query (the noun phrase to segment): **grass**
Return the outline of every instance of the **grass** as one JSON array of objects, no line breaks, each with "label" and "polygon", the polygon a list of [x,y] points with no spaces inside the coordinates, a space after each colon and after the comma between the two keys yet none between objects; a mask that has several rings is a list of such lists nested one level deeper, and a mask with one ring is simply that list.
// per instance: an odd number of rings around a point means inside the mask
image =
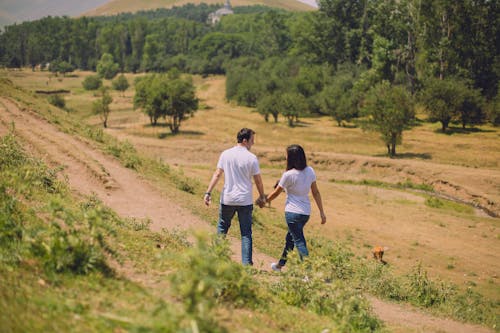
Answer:
[{"label": "grass", "polygon": [[[416,281],[435,281],[429,277],[441,276],[453,280],[454,296],[457,300],[430,306],[436,311],[470,321],[494,325],[491,312],[467,314],[467,319],[456,313],[470,301],[481,311],[484,304],[489,305],[491,311],[498,313],[497,305],[488,303],[498,297],[498,284],[482,270],[489,250],[498,246],[498,237],[490,237],[474,250],[480,261],[476,264],[463,256],[467,251],[447,253],[457,258],[453,261],[454,269],[447,269],[445,265],[436,263],[440,255],[448,251],[439,248],[444,239],[448,240],[450,232],[467,247],[466,237],[488,233],[498,234],[495,220],[473,216],[470,210],[441,199],[431,204],[440,207],[432,207],[425,203],[408,205],[416,200],[387,197],[386,189],[396,189],[400,195],[422,189],[418,183],[404,179],[374,178],[375,170],[391,169],[379,163],[360,167],[362,179],[354,172],[331,171],[332,159],[322,152],[311,157],[318,172],[318,181],[325,202],[332,203],[327,208],[329,223],[323,230],[314,225],[315,217],[313,213],[307,236],[312,242],[320,235],[349,242],[346,248],[352,247],[354,258],[365,258],[368,246],[390,240],[393,253],[389,251],[390,270],[384,272],[383,278],[373,272],[367,273],[366,280],[358,275],[348,275],[348,284],[354,283],[371,292],[392,299],[389,286],[399,287],[397,299],[426,307],[404,287],[410,285],[407,275],[414,267],[415,257],[406,255],[406,248],[412,248],[412,242],[416,242],[422,266],[419,274],[429,274]],[[202,205],[201,198],[220,149],[233,143],[233,127],[251,123],[258,133],[256,149],[262,164],[265,184],[273,184],[281,173],[283,152],[275,147],[284,147],[285,142],[300,137],[311,150],[323,152],[340,147],[348,147],[357,154],[378,149],[373,138],[335,143],[320,137],[332,131],[327,120],[316,118],[307,119],[308,123],[318,126],[318,132],[300,128],[290,129],[280,122],[277,127],[265,123],[256,115],[244,108],[238,109],[239,114],[218,100],[206,101],[214,107],[208,111],[201,111],[185,124],[186,135],[165,138],[159,141],[163,147],[172,146],[181,149],[183,161],[177,166],[164,164],[173,156],[156,155],[154,159],[148,154],[136,149],[134,144],[118,141],[99,128],[86,127],[83,123],[92,120],[86,112],[87,106],[83,103],[78,111],[67,116],[48,106],[38,98],[6,85],[4,91],[32,108],[38,110],[69,133],[78,133],[93,140],[96,146],[119,158],[122,162],[154,182],[169,200],[182,205],[212,224],[216,219],[216,209],[208,210]],[[273,209],[255,210],[255,246],[263,251],[278,256],[282,245],[281,238],[285,231],[281,209],[283,196],[273,203]],[[145,263],[141,258],[149,255],[141,243],[134,242],[133,237],[125,237],[124,246],[132,251],[116,260],[132,260],[145,272],[151,270],[151,265],[161,271],[177,264],[161,256]],[[275,327],[290,327],[277,319],[281,312],[293,319],[295,307],[278,310],[282,304],[274,294],[270,318],[259,312],[256,318],[272,321]],[[147,221],[126,221],[133,232],[148,235],[146,228]],[[194,154],[201,155],[202,161],[186,162],[191,157],[185,148],[197,142],[202,144],[193,148]],[[410,237],[402,227],[401,216],[411,216]],[[356,159],[349,156],[340,160],[339,168],[347,165],[356,166]],[[154,249],[159,239],[170,236],[150,235],[148,241]],[[385,190],[383,195],[351,185],[364,185],[368,188]],[[325,256],[318,246],[311,243],[313,253],[320,258]],[[313,321],[318,321],[318,331],[324,317],[314,311]],[[132,111],[119,111],[116,120],[123,116],[131,119]],[[229,126],[220,120],[223,114],[236,123]],[[372,263],[348,261],[354,267],[363,267]],[[463,270],[479,272],[476,276],[463,277]],[[223,318],[226,311],[223,305],[214,309]],[[476,132],[472,135],[483,135],[487,143],[491,132]],[[373,228],[374,224],[381,230],[390,229],[392,237]],[[446,152],[445,142],[433,156]],[[376,289],[372,290],[368,281],[378,280]],[[208,143],[216,145],[213,149],[199,150]],[[421,243],[421,235],[430,235],[429,242]],[[349,136],[363,135],[350,128]],[[29,74],[16,82],[22,83],[29,81]],[[296,331],[308,331],[297,322]],[[75,97],[84,102],[86,92]],[[213,94],[210,88],[205,88],[204,93]],[[486,297],[475,295],[480,289]],[[367,246],[355,247],[356,241]],[[496,267],[494,262],[488,262],[488,266]],[[488,168],[487,162],[479,168]],[[431,221],[440,221],[445,227]],[[473,222],[475,229],[467,228]],[[368,148],[362,145],[369,140]],[[444,165],[442,160],[435,165]],[[492,147],[492,155],[497,154]]]}]

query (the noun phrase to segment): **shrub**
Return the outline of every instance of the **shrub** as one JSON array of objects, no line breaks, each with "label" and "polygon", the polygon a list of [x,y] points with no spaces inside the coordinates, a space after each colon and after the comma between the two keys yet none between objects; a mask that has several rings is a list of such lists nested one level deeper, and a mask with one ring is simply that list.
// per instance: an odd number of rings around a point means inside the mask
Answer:
[{"label": "shrub", "polygon": [[102,80],[99,76],[95,75],[89,75],[91,76],[87,76],[82,83],[83,86],[85,90],[98,90],[102,85]]},{"label": "shrub", "polygon": [[66,104],[65,105],[65,101],[64,97],[58,94],[54,95],[52,95],[48,97],[48,99],[49,103],[59,108],[64,108]]},{"label": "shrub", "polygon": [[216,303],[227,303],[239,307],[253,307],[259,303],[255,286],[245,268],[239,264],[232,261],[230,257],[230,252],[227,241],[217,238],[210,243],[206,239],[198,238],[197,245],[189,249],[183,257],[183,265],[171,278],[172,286],[175,293],[183,300],[186,312],[197,325],[201,331],[211,332],[222,331],[213,320],[213,309]]}]

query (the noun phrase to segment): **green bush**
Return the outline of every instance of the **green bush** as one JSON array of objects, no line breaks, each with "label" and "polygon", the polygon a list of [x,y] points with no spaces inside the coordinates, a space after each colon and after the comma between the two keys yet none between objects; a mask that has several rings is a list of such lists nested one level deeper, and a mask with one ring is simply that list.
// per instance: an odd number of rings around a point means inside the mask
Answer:
[{"label": "green bush", "polygon": [[216,303],[227,303],[237,307],[255,307],[259,302],[256,287],[250,276],[243,266],[231,260],[228,244],[224,239],[216,238],[211,243],[199,236],[197,245],[188,250],[183,257],[183,265],[171,277],[172,287],[176,295],[183,300],[186,312],[199,328],[200,332],[215,332],[224,330],[217,325],[213,319],[213,311]]},{"label": "green bush", "polygon": [[331,264],[329,260],[323,257],[307,258],[304,262],[300,262],[296,253],[291,253],[289,260],[288,269],[280,281],[271,286],[271,291],[283,300],[286,304],[307,309],[321,315],[332,317],[336,323],[339,332],[372,332],[378,330],[381,326],[380,322],[370,314],[369,302],[362,296],[360,292],[342,280],[332,279],[332,272],[327,267]]},{"label": "green bush", "polygon": [[85,90],[98,90],[102,85],[102,79],[97,75],[89,75],[91,76],[87,76],[82,83],[83,86]]},{"label": "green bush", "polygon": [[56,94],[48,97],[48,99],[49,103],[59,108],[63,109],[66,105],[66,103],[64,97],[58,94]]}]

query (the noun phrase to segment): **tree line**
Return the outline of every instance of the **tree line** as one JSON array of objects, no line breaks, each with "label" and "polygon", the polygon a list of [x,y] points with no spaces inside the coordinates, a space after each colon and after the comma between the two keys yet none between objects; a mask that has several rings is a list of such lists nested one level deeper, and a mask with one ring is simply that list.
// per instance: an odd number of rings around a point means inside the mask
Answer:
[{"label": "tree line", "polygon": [[428,112],[430,120],[441,122],[443,132],[455,121],[464,127],[490,121],[497,125],[500,121],[498,82],[500,75],[500,5],[498,1],[482,0],[320,0],[318,12],[287,12],[259,6],[236,8],[236,15],[225,16],[217,25],[209,25],[205,19],[218,6],[200,5],[187,5],[183,7],[97,18],[48,17],[40,20],[6,27],[0,35],[0,65],[10,67],[33,66],[40,63],[52,63],[54,70],[65,72],[73,69],[98,70],[98,64],[105,60],[116,64],[116,70],[124,72],[166,72],[172,69],[200,75],[227,74],[226,97],[240,104],[255,107],[265,119],[277,121],[281,115],[292,127],[301,116],[312,114],[329,114],[341,125],[354,119],[369,120],[359,122],[366,128],[380,131],[391,155],[395,154],[395,146],[401,139],[402,131],[414,121],[413,105],[420,102]]}]

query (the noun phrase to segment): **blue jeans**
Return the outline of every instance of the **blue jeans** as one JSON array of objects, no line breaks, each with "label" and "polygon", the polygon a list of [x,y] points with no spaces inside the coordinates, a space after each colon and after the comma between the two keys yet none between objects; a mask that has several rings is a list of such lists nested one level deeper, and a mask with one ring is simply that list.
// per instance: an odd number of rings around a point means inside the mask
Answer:
[{"label": "blue jeans", "polygon": [[241,247],[242,261],[243,265],[253,265],[252,256],[252,219],[253,205],[243,206],[231,206],[220,204],[219,219],[217,226],[217,233],[225,235],[227,234],[231,225],[231,221],[237,211],[240,226],[241,240]]},{"label": "blue jeans", "polygon": [[286,222],[288,226],[288,232],[285,239],[285,246],[279,263],[280,267],[285,265],[288,252],[293,251],[294,246],[298,249],[299,255],[301,259],[305,256],[309,255],[303,231],[305,225],[309,219],[310,215],[305,215],[289,212],[285,212],[285,216]]}]

